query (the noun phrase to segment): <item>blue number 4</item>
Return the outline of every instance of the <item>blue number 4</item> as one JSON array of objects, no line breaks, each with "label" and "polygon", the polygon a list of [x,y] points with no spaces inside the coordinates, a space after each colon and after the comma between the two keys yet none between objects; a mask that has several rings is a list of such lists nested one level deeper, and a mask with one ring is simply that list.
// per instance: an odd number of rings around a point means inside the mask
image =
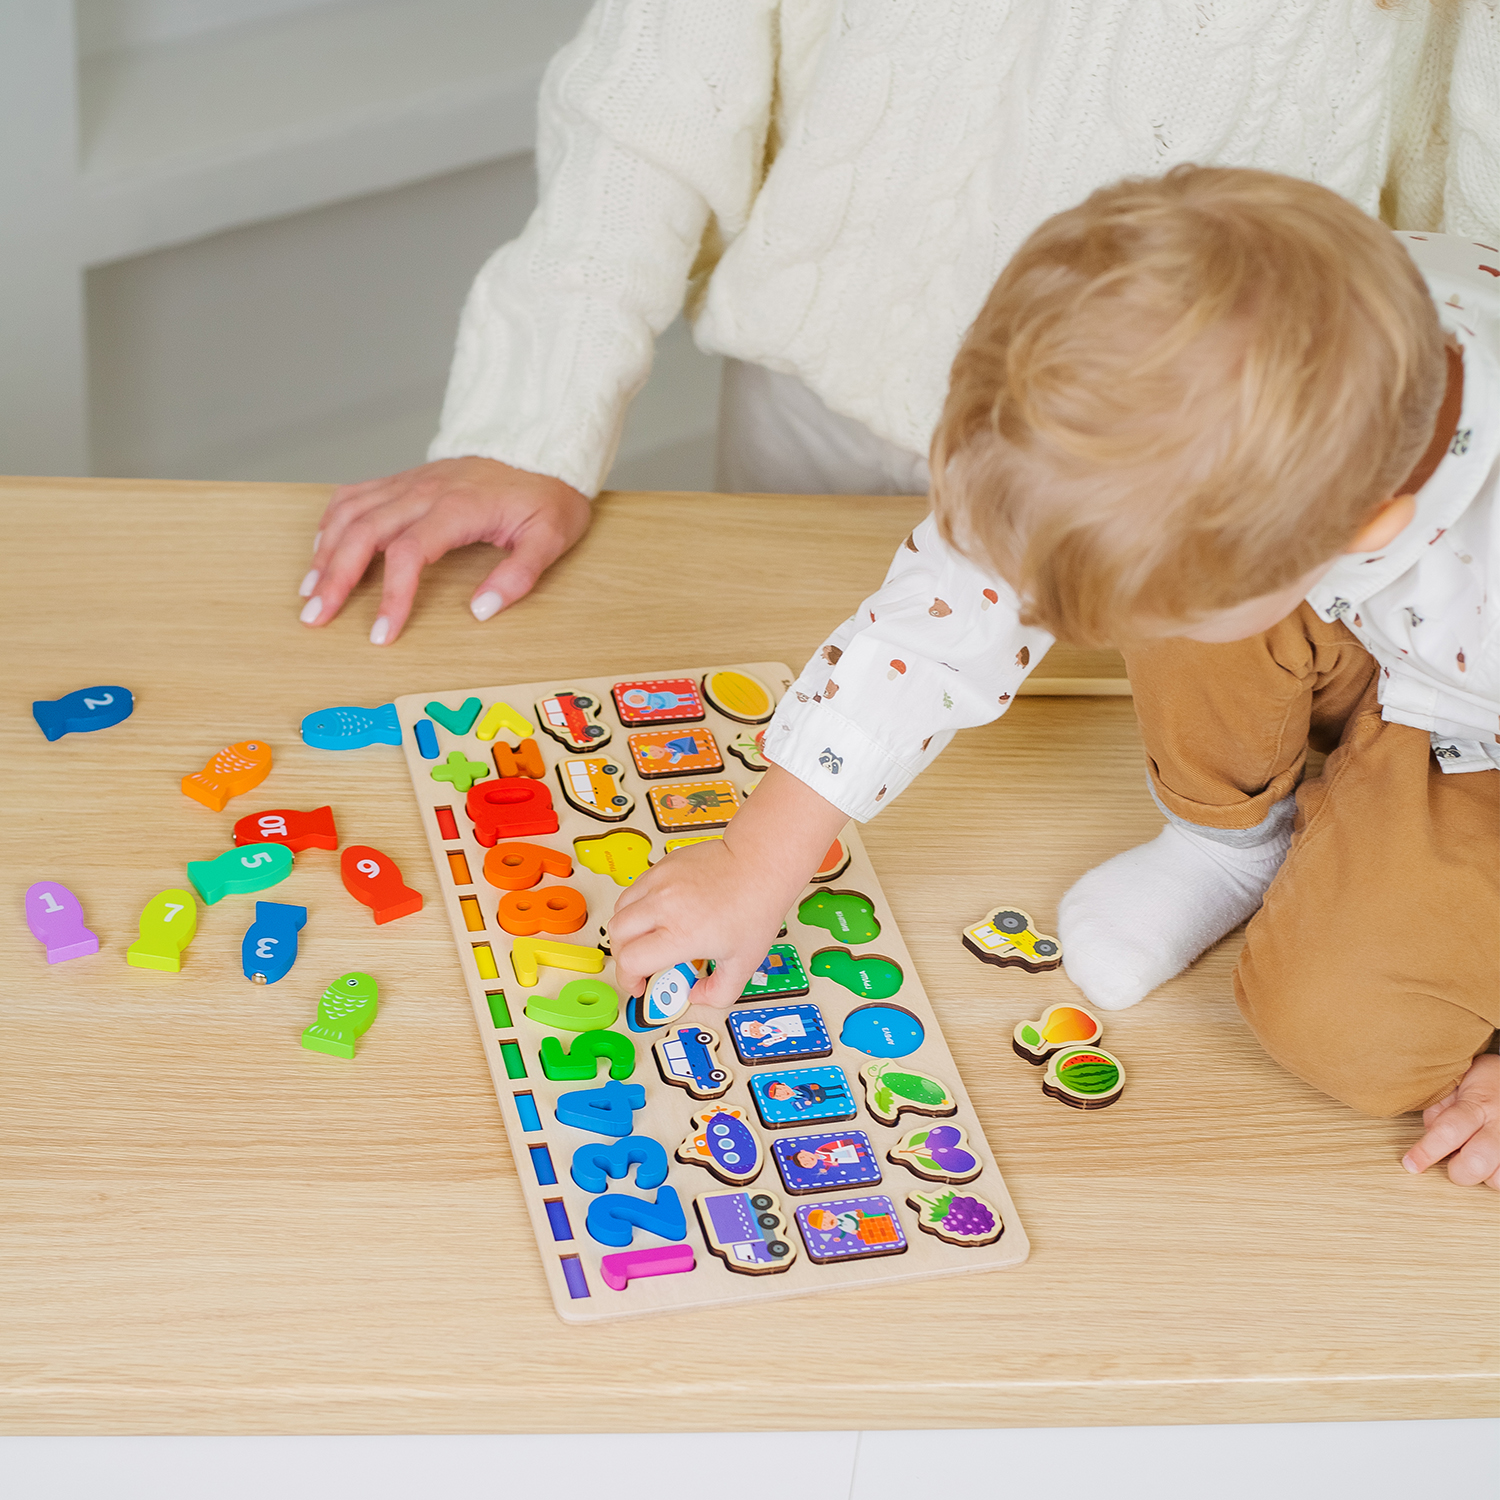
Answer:
[{"label": "blue number 4", "polygon": [[554,1109],[559,1123],[579,1129],[605,1135],[620,1137],[631,1135],[633,1127],[633,1111],[645,1107],[645,1088],[639,1084],[626,1084],[612,1079],[601,1087],[567,1092],[559,1095]]}]

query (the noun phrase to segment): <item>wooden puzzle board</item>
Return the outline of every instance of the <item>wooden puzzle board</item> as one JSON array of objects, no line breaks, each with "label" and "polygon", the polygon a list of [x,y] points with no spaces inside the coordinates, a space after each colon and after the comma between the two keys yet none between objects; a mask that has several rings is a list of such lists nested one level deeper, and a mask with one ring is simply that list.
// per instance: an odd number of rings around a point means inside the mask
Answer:
[{"label": "wooden puzzle board", "polygon": [[[430,774],[456,749],[496,778],[495,745],[517,746],[519,736],[502,728],[489,742],[476,736],[493,704],[504,702],[533,723],[559,825],[557,834],[500,834],[563,852],[573,859],[572,877],[539,883],[571,886],[588,901],[587,922],[561,942],[594,946],[622,888],[609,875],[589,869],[575,855],[574,841],[630,827],[650,839],[652,862],[662,857],[667,838],[693,835],[692,829],[663,833],[647,799],[652,786],[729,780],[742,796],[760,778],[728,749],[763,726],[729,718],[705,699],[703,720],[679,726],[622,725],[610,690],[616,683],[688,679],[701,687],[707,673],[735,670],[753,675],[779,698],[794,678],[783,664],[763,663],[728,668],[670,668],[637,674],[407,695],[396,700],[405,753],[462,968],[556,1309],[564,1321],[582,1323],[688,1308],[717,1306],[1005,1267],[1025,1261],[1030,1245],[872,867],[852,823],[842,836],[851,863],[838,877],[807,889],[859,892],[873,902],[879,938],[854,945],[855,954],[878,953],[901,968],[900,990],[876,1002],[810,970],[813,953],[841,945],[829,932],[788,917],[786,937],[808,971],[809,993],[785,999],[741,1001],[732,1014],[811,1003],[820,1009],[832,1046],[832,1055],[744,1064],[732,1043],[726,1013],[693,1008],[682,1017],[719,1035],[718,1061],[735,1075],[726,1094],[702,1102],[662,1080],[651,1045],[666,1032],[633,1033],[625,1021],[626,996],[612,1028],[635,1043],[636,1066],[628,1082],[645,1085],[646,1103],[634,1116],[633,1133],[660,1141],[669,1159],[667,1176],[683,1203],[695,1265],[690,1272],[632,1280],[618,1292],[605,1283],[599,1261],[619,1248],[596,1243],[584,1226],[592,1195],[573,1183],[569,1168],[576,1148],[610,1138],[561,1124],[553,1111],[559,1094],[597,1085],[547,1079],[538,1060],[543,1039],[554,1035],[566,1050],[574,1034],[537,1024],[524,1013],[531,994],[553,995],[581,974],[543,967],[534,986],[519,984],[510,957],[512,938],[497,922],[497,902],[507,894],[483,878],[485,849],[465,811],[466,795]],[[988,1245],[954,1245],[920,1229],[907,1193],[941,1193],[947,1188],[885,1158],[888,1150],[915,1128],[960,1125],[983,1170],[955,1192],[976,1194],[994,1205],[1005,1227]],[[839,1041],[848,1014],[874,1002],[905,1010],[922,1025],[923,1038],[916,1050],[890,1064],[940,1078],[958,1106],[944,1119],[906,1112],[890,1127],[872,1116],[858,1070],[876,1059]],[[708,1247],[694,1201],[704,1194],[771,1192],[796,1255],[784,1269],[752,1275],[733,1271]],[[878,1194],[889,1199],[904,1237],[904,1252],[819,1264],[812,1260],[796,1209]],[[882,1177],[879,1184],[830,1188],[797,1196],[787,1191],[772,1150],[778,1137],[857,1132],[868,1136]],[[751,1094],[749,1076],[789,1068],[842,1067],[857,1111],[849,1120],[765,1129]],[[763,1142],[766,1163],[754,1181],[739,1187],[675,1156],[694,1115],[717,1105],[740,1109]],[[628,736],[662,727],[712,732],[725,769],[643,781],[632,760]],[[602,754],[622,770],[617,781],[636,802],[625,822],[607,823],[575,808],[560,794],[559,762]],[[596,721],[610,732],[601,749],[571,750],[542,730],[536,705],[563,692],[584,694],[603,706]],[[466,734],[435,724],[437,756],[423,757],[414,730],[434,701],[453,711],[475,697],[483,707]],[[634,1171],[608,1183],[609,1192],[654,1199],[636,1185]],[[637,1228],[630,1249],[661,1248],[670,1242]],[[458,837],[445,837],[438,810],[450,809]],[[484,977],[480,945],[488,945],[497,978]],[[458,851],[471,880],[457,884]],[[613,961],[606,958],[600,978],[613,984]],[[525,1095],[539,1128],[527,1129]],[[556,1183],[539,1182],[549,1159]],[[539,1173],[535,1147],[547,1148]]]}]

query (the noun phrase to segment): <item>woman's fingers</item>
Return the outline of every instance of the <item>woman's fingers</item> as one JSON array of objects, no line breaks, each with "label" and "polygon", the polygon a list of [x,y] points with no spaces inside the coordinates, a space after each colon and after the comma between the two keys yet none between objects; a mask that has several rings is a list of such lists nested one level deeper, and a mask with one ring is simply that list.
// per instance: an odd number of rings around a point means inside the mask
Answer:
[{"label": "woman's fingers", "polygon": [[534,509],[508,537],[509,555],[489,573],[471,598],[470,609],[477,619],[483,622],[529,593],[547,568],[576,543],[588,527],[592,509],[582,495],[558,485],[558,493],[543,506]]},{"label": "woman's fingers", "polygon": [[335,618],[352,590],[360,581],[377,552],[382,551],[420,517],[431,503],[427,496],[408,492],[385,501],[343,525],[333,543],[324,542],[325,556],[316,584],[301,612],[300,619],[306,625],[325,625]]}]

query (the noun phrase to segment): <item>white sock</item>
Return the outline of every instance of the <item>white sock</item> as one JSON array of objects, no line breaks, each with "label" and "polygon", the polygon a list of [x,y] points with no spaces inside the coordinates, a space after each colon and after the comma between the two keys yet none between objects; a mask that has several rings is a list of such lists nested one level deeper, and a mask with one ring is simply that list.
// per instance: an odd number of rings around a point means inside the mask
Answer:
[{"label": "white sock", "polygon": [[1085,874],[1062,898],[1057,924],[1067,973],[1091,1004],[1112,1011],[1133,1006],[1255,912],[1289,849],[1294,798],[1283,798],[1259,827],[1224,844],[1219,830],[1200,830],[1175,818],[1156,839],[1120,854]]}]

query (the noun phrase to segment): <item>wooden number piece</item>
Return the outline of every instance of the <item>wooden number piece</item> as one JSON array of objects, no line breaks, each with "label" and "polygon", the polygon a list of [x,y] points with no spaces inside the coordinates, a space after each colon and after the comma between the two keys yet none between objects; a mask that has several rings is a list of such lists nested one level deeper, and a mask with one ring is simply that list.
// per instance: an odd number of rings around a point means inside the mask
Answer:
[{"label": "wooden number piece", "polygon": [[485,783],[471,787],[466,796],[466,811],[474,824],[476,841],[487,848],[496,844],[499,839],[558,832],[559,825],[550,790],[543,781],[519,777]]},{"label": "wooden number piece", "polygon": [[161,891],[148,902],[139,919],[139,939],[127,949],[127,964],[137,967],[170,972],[180,972],[182,952],[193,939],[196,929],[196,901],[191,893],[175,888]]},{"label": "wooden number piece", "polygon": [[126,689],[117,685],[104,685],[77,690],[57,700],[37,700],[32,703],[32,715],[50,743],[69,733],[90,732],[120,723],[133,712],[133,695]]},{"label": "wooden number piece", "polygon": [[631,1280],[692,1272],[696,1265],[694,1248],[686,1243],[630,1250],[601,1257],[599,1264],[600,1273],[606,1285],[615,1291],[624,1291]]},{"label": "wooden number piece", "polygon": [[610,1078],[627,1081],[634,1072],[636,1057],[634,1044],[620,1032],[606,1029],[593,1029],[576,1035],[566,1052],[558,1038],[551,1036],[544,1037],[540,1046],[540,1059],[544,1074],[550,1081],[595,1081],[600,1060],[608,1061]]},{"label": "wooden number piece", "polygon": [[603,971],[606,956],[596,947],[585,947],[537,937],[519,937],[512,942],[511,961],[518,983],[527,987],[539,984],[539,972],[542,967],[560,968],[586,974],[597,974]]},{"label": "wooden number piece", "polygon": [[618,993],[602,980],[573,980],[564,985],[555,999],[542,995],[533,995],[526,1002],[525,1013],[530,1020],[556,1029],[577,1033],[601,1030],[612,1025],[619,1013]]},{"label": "wooden number piece", "polygon": [[260,984],[275,984],[289,972],[297,957],[299,932],[306,926],[307,910],[304,906],[257,901],[254,921],[242,940],[242,969],[247,979]]},{"label": "wooden number piece", "polygon": [[606,1193],[590,1202],[586,1217],[586,1227],[590,1236],[599,1243],[615,1247],[631,1245],[634,1229],[638,1228],[667,1240],[678,1241],[685,1239],[687,1231],[685,1212],[675,1188],[664,1184],[658,1190],[654,1201],[616,1193]]},{"label": "wooden number piece", "polygon": [[98,937],[84,925],[81,903],[69,889],[57,882],[44,881],[33,884],[26,892],[24,901],[27,924],[32,934],[44,947],[48,964],[55,964],[98,953],[99,945]]},{"label": "wooden number piece", "polygon": [[645,1108],[645,1090],[642,1085],[624,1083],[612,1079],[599,1087],[560,1094],[555,1102],[554,1111],[559,1123],[591,1133],[619,1137],[629,1136],[633,1131],[633,1112]]},{"label": "wooden number piece", "polygon": [[233,841],[238,846],[269,842],[282,843],[296,854],[311,848],[337,850],[338,836],[330,805],[307,812],[288,808],[268,810],[241,818],[234,824]]},{"label": "wooden number piece", "polygon": [[496,843],[485,855],[483,870],[486,881],[495,887],[509,891],[528,890],[537,885],[545,874],[560,879],[570,878],[573,872],[573,863],[566,854],[541,845],[527,842]]},{"label": "wooden number piece", "polygon": [[497,909],[497,917],[502,928],[513,936],[532,937],[542,932],[563,935],[578,931],[588,918],[587,905],[582,893],[571,887],[555,885],[535,890],[515,890],[500,899]]},{"label": "wooden number piece", "polygon": [[406,886],[399,867],[389,856],[369,846],[354,845],[345,847],[341,857],[341,877],[346,890],[358,901],[371,909],[376,924],[382,925],[420,911],[423,905],[423,894]]},{"label": "wooden number piece", "polygon": [[355,1043],[370,1028],[378,1012],[378,984],[371,975],[353,970],[338,977],[325,991],[318,1005],[316,1021],[302,1032],[301,1044],[306,1049],[347,1059],[355,1057]]},{"label": "wooden number piece", "polygon": [[265,889],[287,878],[294,866],[295,857],[290,849],[280,843],[231,848],[210,861],[191,861],[186,868],[188,876],[204,903],[212,906],[229,894],[245,894]]},{"label": "wooden number piece", "polygon": [[570,1171],[573,1180],[583,1191],[595,1194],[607,1192],[609,1180],[628,1179],[632,1165],[638,1169],[634,1185],[643,1190],[654,1189],[666,1181],[669,1165],[666,1150],[651,1137],[629,1135],[611,1143],[589,1142],[578,1147],[573,1156]]},{"label": "wooden number piece", "polygon": [[230,799],[252,790],[266,778],[272,766],[272,752],[266,742],[256,740],[231,744],[213,756],[201,771],[184,776],[180,784],[183,793],[214,811],[222,811]]}]

